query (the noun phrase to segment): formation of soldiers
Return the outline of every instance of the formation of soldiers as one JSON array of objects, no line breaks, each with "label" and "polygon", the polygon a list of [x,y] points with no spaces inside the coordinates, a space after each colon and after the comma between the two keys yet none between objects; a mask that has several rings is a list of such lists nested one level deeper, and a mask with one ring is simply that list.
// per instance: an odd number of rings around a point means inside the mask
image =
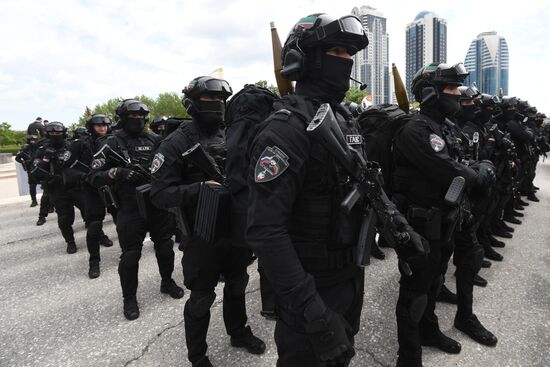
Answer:
[{"label": "formation of soldiers", "polygon": [[[282,77],[296,82],[295,91],[281,98],[264,89],[249,85],[228,101],[233,92],[227,81],[210,77],[196,77],[184,88],[183,104],[193,119],[165,118],[154,120],[147,129],[149,107],[135,99],[123,100],[115,111],[116,125],[105,115],[93,114],[71,140],[63,123],[51,121],[44,129],[44,138],[29,134],[28,143],[16,158],[28,170],[33,206],[37,205],[34,187],[40,183],[44,191],[37,225],[43,225],[52,203],[69,255],[77,251],[72,226],[77,206],[86,224],[90,279],[100,277],[100,246],[114,245],[101,228],[107,212],[114,218],[121,251],[119,271],[123,300],[123,314],[129,321],[140,317],[137,294],[139,261],[145,235],[150,233],[159,267],[160,291],[178,300],[185,292],[172,278],[174,267],[174,236],[183,252],[182,264],[185,285],[191,292],[183,311],[188,357],[193,366],[213,366],[208,358],[206,339],[216,284],[223,278],[223,319],[232,345],[260,355],[267,345],[254,335],[246,320],[245,293],[249,277],[246,269],[258,258],[261,279],[263,316],[277,320],[274,338],[277,345],[278,366],[347,366],[354,355],[354,336],[358,333],[364,294],[364,268],[369,256],[385,257],[379,247],[393,247],[398,254],[401,279],[396,310],[399,346],[397,366],[422,366],[422,346],[433,346],[447,353],[460,353],[460,343],[441,333],[435,313],[436,300],[458,304],[454,326],[482,345],[495,346],[498,338],[483,326],[472,309],[474,284],[482,287],[488,283],[477,272],[504,258],[495,249],[506,245],[495,237],[511,238],[527,204],[538,201],[534,181],[538,159],[550,150],[545,116],[522,99],[481,94],[474,86],[461,86],[467,74],[462,65],[431,64],[419,70],[412,83],[419,110],[391,115],[397,106],[372,106],[365,110],[341,103],[349,86],[353,54],[367,47],[369,41],[358,19],[352,15],[336,19],[320,13],[303,18],[293,28],[282,51]],[[444,286],[448,263],[454,252],[457,295]],[[370,127],[373,111],[382,112],[384,129]],[[390,163],[374,162],[373,157],[391,152]],[[389,132],[389,147],[380,144]]]}]

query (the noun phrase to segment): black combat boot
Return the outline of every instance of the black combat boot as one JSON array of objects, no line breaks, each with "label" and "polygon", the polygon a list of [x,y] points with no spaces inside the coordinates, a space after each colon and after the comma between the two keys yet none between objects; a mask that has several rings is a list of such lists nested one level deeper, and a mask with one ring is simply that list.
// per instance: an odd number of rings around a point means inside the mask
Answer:
[{"label": "black combat boot", "polygon": [[487,259],[495,261],[501,261],[503,260],[503,256],[490,247],[484,249],[484,255]]},{"label": "black combat boot", "polygon": [[439,349],[444,352],[452,354],[456,354],[460,353],[461,349],[461,344],[453,339],[448,337],[439,330],[439,333],[429,338],[425,338],[421,336],[420,340],[422,346],[431,346]]},{"label": "black combat boot", "polygon": [[511,238],[514,236],[509,232],[504,230],[503,228],[499,227],[493,226],[491,230],[492,234],[499,237],[507,238]]},{"label": "black combat boot", "polygon": [[514,205],[514,209],[520,211],[521,211],[525,210],[523,206],[518,203],[517,203]]},{"label": "black combat boot", "polygon": [[379,260],[383,260],[385,259],[385,255],[383,251],[374,243],[373,243],[371,251],[371,256]]},{"label": "black combat boot", "polygon": [[504,221],[505,220],[500,220],[499,223],[500,227],[506,231],[512,233],[516,230],[514,228],[507,225]]},{"label": "black combat boot", "polygon": [[459,318],[457,313],[455,317],[454,324],[455,327],[466,334],[471,338],[479,343],[483,345],[490,346],[495,346],[498,340],[497,340],[496,336],[489,331],[482,325],[474,314],[470,315],[467,319]]},{"label": "black combat boot", "polygon": [[248,353],[255,354],[263,354],[266,349],[266,344],[262,340],[255,336],[253,334],[249,326],[246,326],[243,331],[237,334],[231,336],[230,342],[233,347],[244,348],[246,349]]},{"label": "black combat boot", "polygon": [[474,275],[473,284],[476,286],[482,287],[486,287],[488,283],[487,280],[482,277],[478,274],[476,274]]},{"label": "black combat boot", "polygon": [[181,299],[184,295],[184,291],[181,287],[177,286],[177,285],[173,279],[168,280],[170,281],[165,282],[161,282],[161,286],[160,289],[161,293],[169,294],[172,298],[176,299]]},{"label": "black combat boot", "polygon": [[527,198],[529,201],[538,202],[540,201],[536,196],[534,192],[529,194],[528,193]]},{"label": "black combat boot", "polygon": [[124,299],[124,304],[123,308],[124,316],[129,320],[134,320],[138,318],[140,314],[139,313],[139,309],[135,295]]},{"label": "black combat boot", "polygon": [[39,217],[37,222],[36,223],[37,226],[41,226],[42,225],[46,222],[46,218],[44,217]]},{"label": "black combat boot", "polygon": [[88,274],[90,279],[94,279],[99,277],[100,275],[100,271],[99,262],[93,262],[89,264],[89,270]]},{"label": "black combat boot", "polygon": [[502,248],[505,247],[505,243],[504,242],[499,240],[495,238],[491,235],[490,237],[489,235],[490,246],[498,248]]},{"label": "black combat boot", "polygon": [[113,241],[112,241],[105,235],[106,236],[102,236],[99,241],[99,244],[105,247],[109,247],[113,246]]},{"label": "black combat boot", "polygon": [[192,367],[214,367],[207,356],[202,357],[199,361],[192,363]]},{"label": "black combat boot", "polygon": [[69,254],[73,254],[77,252],[77,248],[75,242],[73,241],[67,243],[67,247],[66,252]]},{"label": "black combat boot", "polygon": [[518,225],[522,223],[523,222],[515,217],[510,213],[511,214],[505,214],[503,218],[504,221],[514,224],[518,224]]},{"label": "black combat boot", "polygon": [[514,210],[513,210],[509,213],[515,217],[524,217],[524,214],[519,212],[520,211]]},{"label": "black combat boot", "polygon": [[529,203],[525,201],[524,202],[521,198],[516,201],[521,205],[524,206],[524,207],[529,205]]},{"label": "black combat boot", "polygon": [[492,264],[489,260],[483,259],[481,264],[482,268],[489,268],[493,265]]},{"label": "black combat boot", "polygon": [[439,302],[443,302],[451,304],[457,304],[457,295],[451,291],[444,285],[443,284],[437,296],[437,301]]},{"label": "black combat boot", "polygon": [[30,207],[34,207],[38,205],[38,202],[35,200],[34,199],[31,203]]}]

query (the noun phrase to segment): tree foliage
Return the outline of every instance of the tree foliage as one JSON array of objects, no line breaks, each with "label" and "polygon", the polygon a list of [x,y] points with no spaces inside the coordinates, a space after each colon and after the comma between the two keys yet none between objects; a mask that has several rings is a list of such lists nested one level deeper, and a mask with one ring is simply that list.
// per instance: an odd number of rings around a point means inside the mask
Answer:
[{"label": "tree foliage", "polygon": [[26,131],[20,131],[12,130],[10,124],[6,122],[2,122],[0,125],[0,146],[15,145],[21,145],[25,144],[26,138]]},{"label": "tree foliage", "polygon": [[271,84],[268,85],[268,82],[265,80],[260,80],[255,83],[255,85],[268,89],[272,92],[277,95],[279,95],[279,91],[277,87]]},{"label": "tree foliage", "polygon": [[351,86],[347,92],[345,97],[344,100],[349,102],[353,102],[359,104],[360,104],[362,100],[367,94],[359,88],[356,86]]},{"label": "tree foliage", "polygon": [[[144,103],[148,106],[150,111],[149,118],[150,121],[162,116],[171,117],[169,116],[188,118],[190,117],[182,104],[180,96],[174,92],[160,93],[155,99],[144,95],[133,97],[136,99]],[[98,104],[93,108],[86,107],[84,113],[79,119],[77,124],[71,125],[70,129],[73,130],[79,126],[84,126],[88,118],[95,113],[105,114],[114,120],[115,114],[115,110],[123,99],[124,98],[116,98],[110,99],[104,103]]]}]

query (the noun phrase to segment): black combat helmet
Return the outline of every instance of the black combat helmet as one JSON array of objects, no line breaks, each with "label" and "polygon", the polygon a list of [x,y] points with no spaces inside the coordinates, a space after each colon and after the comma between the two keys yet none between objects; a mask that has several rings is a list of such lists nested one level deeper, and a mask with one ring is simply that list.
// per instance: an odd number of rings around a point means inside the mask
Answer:
[{"label": "black combat helmet", "polygon": [[[133,99],[127,99],[122,101],[115,111],[117,122],[124,131],[130,135],[138,135],[143,132],[146,123],[148,118],[149,110],[148,106],[139,100]],[[144,117],[139,118],[129,117],[130,114],[138,114]]]},{"label": "black combat helmet", "polygon": [[495,108],[499,103],[500,105],[500,100],[499,96],[482,93],[479,102],[482,107],[491,107]]},{"label": "black combat helmet", "polygon": [[519,101],[517,97],[512,97],[504,96],[501,101],[500,106],[503,110],[514,110],[518,109]]},{"label": "black combat helmet", "polygon": [[[293,27],[288,36],[282,51],[282,58],[283,68],[280,75],[290,80],[301,80],[307,73],[309,68],[314,67],[321,68],[321,62],[320,58],[321,54],[334,47],[341,47],[346,49],[351,56],[368,46],[369,42],[367,36],[359,19],[353,15],[349,15],[335,19],[326,14],[320,13],[310,15],[299,20]],[[312,57],[314,60],[307,60]]]},{"label": "black combat helmet", "polygon": [[168,118],[166,116],[162,116],[153,120],[150,124],[150,127],[153,132],[158,135],[162,135],[165,128],[165,125]]},{"label": "black combat helmet", "polygon": [[78,127],[73,131],[73,135],[72,138],[75,139],[79,139],[88,134],[88,132],[86,128],[84,127]]},{"label": "black combat helmet", "polygon": [[218,96],[222,97],[224,101],[233,94],[232,88],[227,81],[208,76],[202,76],[193,79],[182,91],[184,95],[182,102],[188,113],[193,116],[197,112],[202,112],[201,106],[199,104],[200,96],[208,95],[209,96]]},{"label": "black combat helmet", "polygon": [[444,88],[448,86],[461,86],[469,73],[467,72],[462,63],[458,63],[452,66],[442,63],[433,63],[420,69],[415,75],[412,82],[412,91],[416,100],[422,104],[428,104],[435,103],[439,98]]},{"label": "black combat helmet", "polygon": [[460,97],[460,101],[471,101],[480,98],[481,94],[475,85],[471,85],[473,86],[459,86],[459,90],[461,95]]},{"label": "black combat helmet", "polygon": [[88,132],[93,133],[94,131],[93,125],[107,125],[109,128],[112,124],[112,122],[110,118],[103,114],[93,114],[93,115],[89,117],[86,123],[86,127],[88,131]]},{"label": "black combat helmet", "polygon": [[67,137],[67,128],[60,122],[55,121],[48,124],[44,129],[45,135],[54,146],[61,146]]}]

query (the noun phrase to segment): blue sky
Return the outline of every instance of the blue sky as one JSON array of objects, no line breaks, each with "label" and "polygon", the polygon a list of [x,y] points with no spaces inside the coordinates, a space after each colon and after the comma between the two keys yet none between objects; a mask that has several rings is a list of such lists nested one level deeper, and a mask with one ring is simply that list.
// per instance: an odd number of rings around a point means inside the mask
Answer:
[{"label": "blue sky", "polygon": [[76,121],[86,108],[114,97],[130,97],[142,94],[153,96],[166,91],[179,92],[195,76],[207,74],[222,66],[227,79],[236,91],[246,83],[264,79],[274,84],[270,38],[269,21],[275,21],[283,43],[289,29],[302,16],[317,12],[325,12],[335,16],[347,15],[354,6],[367,5],[375,7],[387,17],[390,40],[390,62],[396,62],[404,78],[405,53],[404,46],[406,25],[422,10],[433,11],[448,21],[448,63],[463,61],[470,42],[482,31],[496,31],[506,38],[510,53],[510,94],[526,99],[550,116],[550,99],[547,92],[550,81],[547,71],[550,60],[550,1],[528,0],[508,5],[501,2],[465,1],[455,2],[429,1],[337,1],[257,1],[165,0],[156,2],[137,0],[131,2],[113,1],[53,1],[3,0],[0,15],[1,50],[0,55],[0,121],[6,121],[21,130],[37,116],[70,124]]}]

